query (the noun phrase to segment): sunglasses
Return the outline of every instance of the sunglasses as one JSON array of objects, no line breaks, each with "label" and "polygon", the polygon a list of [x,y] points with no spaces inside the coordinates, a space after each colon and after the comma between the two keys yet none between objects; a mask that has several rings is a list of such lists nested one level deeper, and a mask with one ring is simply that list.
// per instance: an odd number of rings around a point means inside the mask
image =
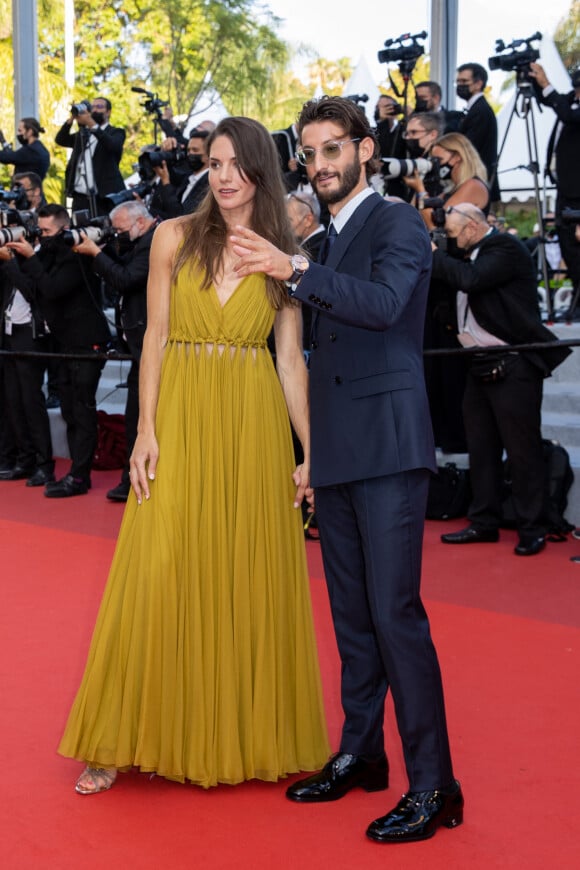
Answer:
[{"label": "sunglasses", "polygon": [[306,166],[314,164],[316,154],[320,152],[326,160],[334,161],[339,158],[345,144],[360,141],[360,137],[347,140],[326,142],[322,147],[318,149],[307,147],[299,149],[296,153],[296,158],[301,165]]},{"label": "sunglasses", "polygon": [[455,207],[451,206],[444,210],[445,215],[449,215],[453,213],[456,213],[466,218],[470,221],[472,221],[473,217],[465,212]]}]

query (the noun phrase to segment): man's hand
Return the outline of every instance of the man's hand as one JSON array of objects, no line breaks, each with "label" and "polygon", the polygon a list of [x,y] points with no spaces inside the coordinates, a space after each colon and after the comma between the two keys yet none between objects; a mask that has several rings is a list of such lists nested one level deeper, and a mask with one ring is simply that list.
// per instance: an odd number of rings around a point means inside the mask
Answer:
[{"label": "man's hand", "polygon": [[169,137],[161,142],[160,149],[166,151],[170,151],[175,150],[178,146],[177,140],[173,137]]},{"label": "man's hand", "polygon": [[153,167],[153,171],[157,177],[161,179],[161,184],[165,186],[170,184],[170,175],[165,161],[163,161],[161,166],[157,166]]},{"label": "man's hand", "polygon": [[240,257],[239,261],[235,264],[234,269],[240,278],[254,273],[261,272],[277,280],[288,280],[291,276],[293,271],[290,262],[290,255],[279,250],[271,243],[248,228],[239,225],[234,228],[235,235],[230,236],[234,253]]},{"label": "man's hand", "polygon": [[531,62],[530,65],[530,71],[529,75],[536,80],[539,86],[542,90],[550,84],[545,72],[543,68],[539,63]]},{"label": "man's hand", "polygon": [[77,253],[83,254],[95,257],[101,253],[101,248],[91,239],[84,237],[82,241],[77,245],[73,246],[73,250]]},{"label": "man's hand", "polygon": [[26,258],[33,257],[35,252],[33,246],[26,239],[22,239],[18,241],[14,241],[7,243],[6,247],[11,250],[20,255]]}]

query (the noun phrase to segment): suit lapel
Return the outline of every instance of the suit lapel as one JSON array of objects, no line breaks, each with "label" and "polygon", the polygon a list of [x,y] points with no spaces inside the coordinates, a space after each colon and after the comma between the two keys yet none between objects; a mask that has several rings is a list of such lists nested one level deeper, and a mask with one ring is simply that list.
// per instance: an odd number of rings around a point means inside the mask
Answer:
[{"label": "suit lapel", "polygon": [[325,265],[331,268],[336,268],[355,238],[364,226],[372,212],[384,201],[379,194],[374,193],[363,201],[355,211],[339,234],[329,253],[329,255]]}]

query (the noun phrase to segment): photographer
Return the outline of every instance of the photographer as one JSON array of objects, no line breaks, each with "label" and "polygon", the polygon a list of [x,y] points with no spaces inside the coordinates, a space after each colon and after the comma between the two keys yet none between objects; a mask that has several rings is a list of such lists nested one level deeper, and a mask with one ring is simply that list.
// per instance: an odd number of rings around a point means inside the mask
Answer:
[{"label": "photographer", "polygon": [[127,446],[127,456],[120,483],[106,494],[110,501],[126,501],[130,490],[129,471],[129,457],[136,439],[139,410],[139,364],[147,319],[147,302],[146,295],[149,266],[149,254],[154,231],[158,223],[143,204],[135,201],[122,204],[113,209],[110,215],[112,224],[117,234],[118,252],[111,251],[111,246],[104,250],[93,241],[87,238],[73,248],[78,253],[93,257],[93,270],[113,289],[115,296],[119,298],[119,321],[123,335],[133,359],[127,381],[128,388],[125,415]]},{"label": "photographer", "polygon": [[[208,159],[206,149],[206,143],[209,133],[205,130],[194,129],[191,133],[187,145],[187,165],[191,172],[177,186],[172,179],[166,161],[160,166],[154,166],[154,173],[160,180],[160,184],[156,185],[151,207],[157,211],[165,218],[171,218],[193,213],[201,202],[208,190]],[[164,150],[174,150],[177,145],[176,140],[168,139],[161,145]]]},{"label": "photographer", "polygon": [[[406,150],[404,138],[404,128],[396,116],[402,115],[402,108],[393,97],[386,95],[380,95],[375,110],[375,120],[376,124],[375,133],[379,146],[381,158],[392,157],[400,159],[406,157]],[[409,201],[409,192],[401,178],[392,179],[384,178],[384,194],[391,196],[396,196]]]},{"label": "photographer", "polygon": [[482,352],[470,357],[463,408],[469,451],[473,498],[468,512],[469,526],[461,531],[442,535],[442,542],[449,544],[492,543],[498,540],[501,521],[502,485],[502,455],[505,447],[510,464],[514,507],[519,538],[515,553],[521,556],[536,555],[546,546],[542,513],[544,497],[544,465],[541,436],[542,381],[571,353],[569,349],[556,348],[543,351],[484,353],[487,347],[533,342],[551,342],[555,337],[541,322],[538,308],[536,275],[530,255],[522,244],[509,233],[500,233],[489,227],[483,212],[470,203],[461,203],[446,210],[445,225],[447,233],[469,257],[460,262],[435,248],[433,255],[433,276],[446,281],[457,289],[458,342],[465,347],[481,347]]},{"label": "photographer", "polygon": [[[409,117],[403,137],[407,154],[413,161],[428,156],[431,147],[443,132],[443,116],[439,113],[431,112],[414,113]],[[420,208],[421,200],[428,196],[436,196],[440,191],[438,179],[434,174],[432,187],[416,170],[414,175],[405,177],[404,183],[414,194],[414,204]],[[408,193],[404,198],[409,199]]]},{"label": "photographer", "polygon": [[40,207],[47,204],[44,194],[40,177],[35,172],[22,172],[14,175],[12,181],[14,189],[22,192],[25,196],[26,202],[24,207],[31,211],[37,212]]},{"label": "photographer", "polygon": [[[487,183],[487,173],[479,154],[468,139],[460,133],[449,133],[435,140],[428,155],[437,160],[439,165],[438,174],[443,186],[442,201],[449,206],[459,202],[470,202],[486,213],[489,207],[490,195]],[[424,221],[429,229],[435,229],[437,216],[433,209],[425,206],[426,191],[423,183],[420,179],[417,188],[417,194]]]},{"label": "photographer", "polygon": [[458,130],[463,113],[455,110],[447,110],[441,105],[442,95],[442,91],[440,85],[434,81],[425,81],[418,83],[415,87],[416,100],[414,114],[431,113],[441,113],[444,120],[443,127],[441,133],[453,132]]},{"label": "photographer", "polygon": [[48,151],[39,139],[39,134],[46,132],[37,119],[30,117],[19,120],[17,128],[17,137],[20,147],[14,150],[7,144],[2,131],[0,131],[0,143],[2,147],[0,151],[0,164],[13,164],[16,172],[32,172],[37,174],[41,181],[46,177],[50,163],[50,156]]},{"label": "photographer", "polygon": [[487,170],[487,178],[491,183],[491,202],[496,202],[500,200],[500,192],[496,174],[497,164],[497,122],[495,114],[484,96],[484,91],[487,84],[488,75],[486,69],[478,63],[465,63],[457,68],[456,92],[459,99],[466,101],[465,113],[459,125],[458,131],[468,138],[478,153]]},{"label": "photographer", "polygon": [[[4,466],[0,471],[0,481],[27,480],[26,486],[41,486],[54,479],[54,465],[49,420],[42,388],[46,363],[42,358],[7,356],[2,362],[2,409],[6,416],[2,429],[2,445]],[[15,253],[17,246],[12,241],[0,246],[0,342],[4,350],[16,352],[46,352],[48,343],[44,319],[31,285],[20,269],[21,259]],[[28,247],[33,250],[29,242],[24,242]]]},{"label": "photographer", "polygon": [[59,369],[59,394],[62,414],[67,426],[67,436],[71,462],[69,472],[60,480],[54,483],[46,478],[45,497],[61,498],[85,494],[91,486],[90,474],[97,441],[97,423],[96,394],[103,362],[92,358],[91,354],[106,348],[110,340],[110,332],[100,304],[99,283],[89,269],[83,268],[82,261],[65,242],[63,231],[69,227],[69,217],[65,208],[59,205],[48,205],[41,208],[38,214],[38,225],[41,236],[40,249],[37,253],[28,241],[13,242],[9,246],[18,254],[19,268],[31,294],[38,304],[60,351],[65,353],[86,354],[88,359],[65,359]]},{"label": "photographer", "polygon": [[[72,211],[89,210],[92,216],[108,214],[111,209],[111,204],[105,197],[122,189],[124,185],[119,168],[125,137],[125,130],[110,125],[111,105],[110,101],[103,97],[96,97],[90,104],[86,101],[73,106],[70,116],[60,129],[55,138],[57,145],[73,149],[65,171],[66,195],[72,198]],[[76,120],[79,132],[71,133],[71,127]]]},{"label": "photographer", "polygon": [[576,71],[572,77],[573,90],[564,95],[557,92],[550,83],[542,66],[538,63],[531,63],[529,76],[534,79],[540,89],[543,102],[555,111],[557,120],[552,132],[548,146],[547,165],[547,172],[557,188],[556,221],[562,254],[574,287],[578,288],[580,281],[580,250],[575,235],[575,222],[562,221],[562,211],[567,208],[580,211],[580,71]]}]

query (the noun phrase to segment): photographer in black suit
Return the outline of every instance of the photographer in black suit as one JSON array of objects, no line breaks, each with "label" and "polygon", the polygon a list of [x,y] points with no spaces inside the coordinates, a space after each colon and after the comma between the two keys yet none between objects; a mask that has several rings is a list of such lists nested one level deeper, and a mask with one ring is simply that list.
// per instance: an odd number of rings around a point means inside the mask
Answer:
[{"label": "photographer in black suit", "polygon": [[126,501],[130,490],[129,471],[129,457],[136,439],[139,410],[139,365],[147,320],[147,302],[146,295],[149,266],[149,255],[154,231],[158,222],[141,202],[131,201],[117,206],[110,214],[112,224],[117,232],[117,251],[112,250],[110,246],[103,250],[93,241],[87,238],[75,247],[75,252],[93,257],[93,269],[111,288],[119,301],[118,319],[122,333],[133,359],[127,380],[127,397],[125,413],[125,424],[127,444],[127,456],[120,483],[106,494],[110,501]]},{"label": "photographer in black suit", "polygon": [[[191,132],[186,146],[187,162],[189,173],[184,175],[181,179],[176,175],[171,173],[165,161],[158,167],[154,167],[154,172],[161,182],[156,186],[151,207],[164,218],[172,218],[193,213],[204,198],[208,190],[208,158],[206,148],[206,143],[209,133],[205,130],[196,129]],[[171,138],[164,141],[161,146],[163,150],[170,151],[180,147],[177,140]]]},{"label": "photographer in black suit", "polygon": [[41,235],[40,249],[37,253],[28,241],[14,242],[9,246],[18,253],[22,276],[34,298],[38,303],[59,351],[74,354],[87,354],[87,359],[68,359],[60,366],[58,387],[62,414],[67,426],[67,437],[71,461],[69,472],[59,481],[46,480],[45,495],[50,498],[61,498],[85,494],[91,486],[90,476],[93,458],[97,443],[97,421],[96,394],[103,362],[90,355],[103,350],[109,343],[110,333],[100,302],[100,287],[97,279],[65,242],[63,231],[69,227],[69,214],[63,206],[51,204],[40,208],[38,215],[38,224]]},{"label": "photographer in black suit", "polygon": [[467,102],[464,116],[460,122],[458,131],[468,138],[475,147],[485,166],[491,184],[490,201],[495,202],[500,201],[500,192],[496,173],[498,156],[497,151],[497,122],[496,117],[491,107],[485,98],[484,91],[487,84],[488,75],[484,67],[476,63],[466,63],[457,68],[456,91],[458,98]]},{"label": "photographer in black suit", "polygon": [[562,222],[562,211],[566,208],[580,210],[580,71],[576,71],[572,77],[573,90],[566,94],[559,94],[550,83],[542,66],[532,62],[530,75],[541,89],[543,102],[555,111],[557,119],[548,144],[547,169],[551,179],[557,186],[556,222],[561,250],[571,279],[576,289],[580,283],[580,247],[575,238],[575,227],[573,222]]},{"label": "photographer in black suit", "polygon": [[[72,210],[91,210],[91,216],[108,214],[111,209],[111,203],[106,198],[107,194],[115,193],[123,189],[124,183],[119,167],[125,139],[125,130],[112,126],[109,122],[112,107],[110,101],[103,97],[97,97],[90,103],[86,101],[74,106],[70,116],[60,129],[55,138],[56,144],[73,149],[65,171],[66,195],[72,198]],[[76,120],[79,132],[71,133],[71,127]]]},{"label": "photographer in black suit", "polygon": [[541,409],[543,380],[571,351],[557,348],[541,352],[484,353],[486,347],[510,344],[553,341],[555,337],[541,322],[537,301],[536,275],[531,256],[523,245],[511,235],[489,227],[484,213],[471,203],[464,202],[446,209],[445,231],[470,258],[463,260],[454,259],[433,245],[433,276],[457,288],[458,342],[465,347],[480,347],[483,351],[470,358],[463,404],[464,422],[468,445],[473,496],[468,512],[469,526],[457,532],[442,535],[442,542],[449,544],[492,543],[498,541],[501,518],[502,488],[502,455],[505,447],[511,468],[513,501],[519,538],[515,553],[521,556],[535,555],[545,547],[543,519],[544,483],[545,469],[541,436]]},{"label": "photographer in black suit", "polygon": [[50,156],[48,150],[40,141],[39,136],[45,131],[36,118],[28,117],[20,119],[17,128],[17,139],[20,147],[14,150],[6,143],[2,131],[0,131],[0,144],[4,147],[0,148],[0,164],[13,164],[17,173],[31,172],[36,173],[42,181],[47,174],[50,164]]}]

